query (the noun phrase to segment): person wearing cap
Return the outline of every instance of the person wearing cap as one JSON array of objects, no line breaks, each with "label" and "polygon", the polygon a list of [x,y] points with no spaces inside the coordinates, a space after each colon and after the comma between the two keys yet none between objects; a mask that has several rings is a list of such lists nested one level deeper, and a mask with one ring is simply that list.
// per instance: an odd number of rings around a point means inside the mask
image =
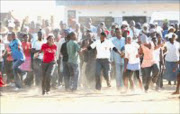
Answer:
[{"label": "person wearing cap", "polygon": [[39,56],[40,53],[43,53],[42,69],[42,95],[49,94],[50,90],[51,85],[50,87],[50,85],[51,79],[53,75],[55,67],[56,59],[56,55],[57,47],[54,43],[54,36],[53,34],[49,34],[47,38],[47,43],[43,44],[40,51],[39,51],[37,56]]},{"label": "person wearing cap", "polygon": [[19,68],[19,66],[20,66],[24,63],[26,58],[25,57],[22,47],[22,44],[18,38],[17,38],[15,33],[13,31],[12,33],[12,40],[9,45],[9,47],[10,47],[13,59],[13,71],[15,83],[16,88],[14,89],[17,90],[18,90],[22,88],[22,83],[19,76],[17,75],[20,74],[21,74],[24,81],[26,79],[27,75],[27,73]]},{"label": "person wearing cap", "polygon": [[96,48],[97,52],[96,59],[96,70],[95,74],[96,80],[96,86],[95,86],[97,90],[101,90],[102,85],[101,84],[101,72],[103,69],[103,74],[104,76],[108,87],[111,87],[111,83],[110,74],[111,70],[110,69],[111,65],[110,67],[110,62],[111,50],[112,50],[120,54],[120,56],[123,56],[123,52],[122,54],[113,44],[112,41],[108,40],[107,37],[106,33],[102,32],[100,38],[100,40],[98,40],[93,43],[88,47],[83,49],[83,51],[87,49],[89,50],[94,49]]},{"label": "person wearing cap", "polygon": [[[111,55],[112,53],[111,57],[113,65],[115,65],[115,69],[113,70],[115,70],[116,78],[116,85],[117,89],[121,89],[124,85],[123,82],[123,78],[124,62],[124,57],[123,59],[120,55],[119,57],[119,54],[113,51],[112,51]],[[125,42],[125,38],[123,36],[122,38],[122,33],[120,29],[118,28],[116,28],[115,31],[116,37],[114,37],[114,39],[112,41],[113,45],[119,50],[124,51]]]},{"label": "person wearing cap", "polygon": [[166,55],[165,60],[165,64],[166,70],[165,68],[164,78],[169,81],[169,85],[170,83],[170,81],[176,81],[177,77],[176,79],[177,75],[177,71],[176,69],[173,73],[173,70],[176,66],[176,64],[179,60],[179,56],[180,52],[179,54],[180,48],[180,44],[176,41],[177,37],[178,36],[174,33],[169,33],[168,38],[168,40],[165,45],[165,49]]},{"label": "person wearing cap", "polygon": [[43,53],[39,54],[38,58],[36,55],[40,52],[42,45],[46,43],[46,41],[44,39],[42,31],[40,31],[42,30],[38,31],[37,36],[38,36],[38,40],[36,40],[32,46],[32,50],[31,51],[34,56],[33,57],[33,68],[35,79],[35,84],[36,86],[40,86],[41,85],[42,73],[42,67]]},{"label": "person wearing cap", "polygon": [[125,62],[124,65],[124,77],[123,75],[124,84],[126,91],[125,89],[126,93],[128,89],[128,79],[130,82],[130,86],[132,87],[130,87],[133,91],[134,89],[134,81],[132,79],[133,73],[135,73],[135,75],[138,81],[139,85],[139,86],[142,90],[142,82],[140,76],[140,62],[139,51],[140,45],[138,43],[134,42],[132,42],[132,40],[131,36],[128,36],[127,39],[127,44],[125,46],[125,55],[124,59],[125,57],[124,62]]}]

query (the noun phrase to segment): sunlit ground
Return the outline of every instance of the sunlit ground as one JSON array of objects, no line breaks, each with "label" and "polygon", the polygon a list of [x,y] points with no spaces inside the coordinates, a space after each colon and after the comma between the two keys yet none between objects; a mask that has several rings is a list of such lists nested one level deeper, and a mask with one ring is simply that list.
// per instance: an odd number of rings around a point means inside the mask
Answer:
[{"label": "sunlit ground", "polygon": [[175,90],[175,86],[173,85],[170,86],[166,84],[164,85],[165,89],[159,92],[152,90],[147,93],[142,92],[138,90],[134,92],[129,92],[126,94],[120,92],[116,90],[115,85],[115,81],[113,81],[113,87],[109,88],[108,89],[104,83],[102,91],[97,91],[93,89],[86,89],[82,88],[75,92],[65,92],[64,89],[53,89],[49,95],[41,96],[41,90],[34,87],[30,89],[26,88],[26,89],[18,92],[12,91],[10,87],[8,90],[4,90],[3,96],[1,97],[0,106],[1,108],[0,113],[86,113],[111,113],[143,113],[147,114],[152,113],[165,113],[169,114],[176,113],[180,113],[180,102],[179,95],[170,95]]}]

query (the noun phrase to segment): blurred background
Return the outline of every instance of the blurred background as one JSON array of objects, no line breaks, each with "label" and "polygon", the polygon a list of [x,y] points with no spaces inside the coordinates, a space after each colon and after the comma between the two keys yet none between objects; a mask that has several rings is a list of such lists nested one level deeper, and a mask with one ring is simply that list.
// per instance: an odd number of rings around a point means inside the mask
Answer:
[{"label": "blurred background", "polygon": [[31,0],[1,0],[1,10],[0,14],[1,21],[6,22],[9,18],[9,12],[10,12],[21,21],[25,18],[27,18],[27,21],[31,21],[40,22],[44,19],[49,20],[54,27],[58,27],[60,21],[64,21],[70,25],[72,21],[75,20],[81,24],[85,25],[89,17],[92,19],[93,25],[97,25],[101,22],[105,22],[106,26],[110,27],[113,23],[122,24],[123,20],[128,20],[126,21],[134,20],[141,23],[148,22],[152,23],[156,22],[160,25],[162,25],[163,21],[167,21],[171,24],[179,23],[179,0],[51,0],[47,0],[43,1],[39,0],[37,1]]}]

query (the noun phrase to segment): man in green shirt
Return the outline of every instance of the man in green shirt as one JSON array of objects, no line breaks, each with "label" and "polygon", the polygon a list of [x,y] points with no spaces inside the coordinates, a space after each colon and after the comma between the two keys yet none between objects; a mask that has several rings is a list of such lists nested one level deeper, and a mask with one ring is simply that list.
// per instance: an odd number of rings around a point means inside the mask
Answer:
[{"label": "man in green shirt", "polygon": [[72,91],[77,90],[78,81],[79,75],[79,65],[80,61],[79,59],[80,47],[78,43],[77,42],[77,34],[75,32],[71,32],[70,35],[70,40],[67,44],[66,47],[67,45],[68,60],[68,65],[70,74],[72,81],[71,79],[72,84],[71,82],[72,89],[71,87]]}]

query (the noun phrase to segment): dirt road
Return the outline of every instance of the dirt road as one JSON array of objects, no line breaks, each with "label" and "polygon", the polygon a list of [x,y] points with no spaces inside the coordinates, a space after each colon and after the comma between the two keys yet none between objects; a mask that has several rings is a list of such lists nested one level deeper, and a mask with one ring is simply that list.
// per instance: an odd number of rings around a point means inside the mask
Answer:
[{"label": "dirt road", "polygon": [[126,94],[121,93],[121,92],[116,90],[115,85],[111,88],[106,88],[104,84],[103,91],[97,91],[93,89],[81,89],[75,92],[66,92],[62,89],[58,90],[58,89],[51,91],[50,95],[42,96],[41,94],[41,90],[33,87],[31,89],[27,89],[17,92],[10,89],[4,91],[3,95],[0,99],[0,109],[1,107],[0,113],[19,113],[17,114],[24,113],[86,113],[111,113],[142,113],[146,114],[153,113],[163,113],[163,114],[167,113],[169,114],[180,113],[180,102],[179,95],[170,95],[175,89],[174,85],[171,86],[165,85],[165,89],[159,92],[152,90],[147,93],[141,92],[140,91],[130,92]]}]

